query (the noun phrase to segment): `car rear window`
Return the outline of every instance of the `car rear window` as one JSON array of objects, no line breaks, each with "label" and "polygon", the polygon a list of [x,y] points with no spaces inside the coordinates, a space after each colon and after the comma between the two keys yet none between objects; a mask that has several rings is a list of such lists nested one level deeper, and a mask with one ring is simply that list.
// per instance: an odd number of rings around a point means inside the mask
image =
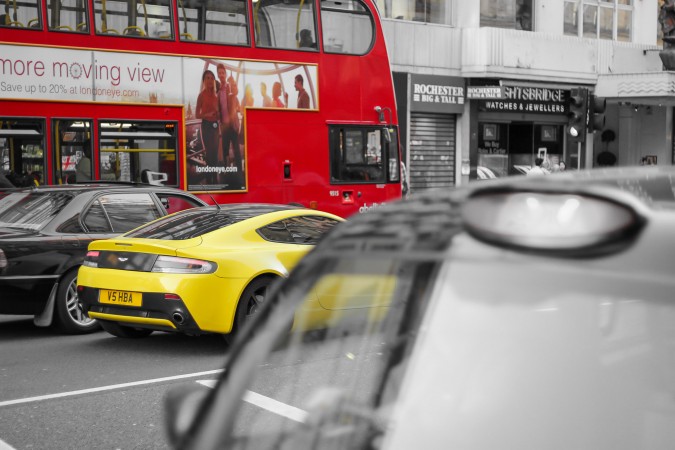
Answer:
[{"label": "car rear window", "polygon": [[16,228],[30,230],[40,230],[50,222],[73,198],[75,194],[68,192],[13,192],[9,193],[0,194],[0,227]]},{"label": "car rear window", "polygon": [[214,207],[186,210],[139,228],[125,235],[127,237],[166,240],[181,240],[190,239],[259,215],[261,211],[257,211],[243,209],[239,210],[219,210]]},{"label": "car rear window", "polygon": [[260,235],[266,240],[274,242],[303,244],[314,245],[322,238],[324,234],[333,228],[339,222],[333,219],[321,216],[301,216],[281,220],[257,230]]},{"label": "car rear window", "polygon": [[161,212],[149,193],[110,193],[101,196],[94,202],[85,214],[84,222],[89,232],[94,233],[123,233],[162,216]]}]

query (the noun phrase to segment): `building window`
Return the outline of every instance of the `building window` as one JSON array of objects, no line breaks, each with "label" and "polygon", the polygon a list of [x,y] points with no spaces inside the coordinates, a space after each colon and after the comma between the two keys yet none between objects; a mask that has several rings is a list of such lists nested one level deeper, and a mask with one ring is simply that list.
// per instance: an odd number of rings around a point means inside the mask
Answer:
[{"label": "building window", "polygon": [[633,0],[565,0],[564,11],[564,34],[574,36],[631,42],[632,36]]},{"label": "building window", "polygon": [[480,25],[483,27],[492,27],[533,31],[533,0],[481,0],[480,11]]},{"label": "building window", "polygon": [[403,20],[415,21],[428,23],[451,24],[451,9],[450,2],[443,0],[376,0],[376,4],[382,17]]}]

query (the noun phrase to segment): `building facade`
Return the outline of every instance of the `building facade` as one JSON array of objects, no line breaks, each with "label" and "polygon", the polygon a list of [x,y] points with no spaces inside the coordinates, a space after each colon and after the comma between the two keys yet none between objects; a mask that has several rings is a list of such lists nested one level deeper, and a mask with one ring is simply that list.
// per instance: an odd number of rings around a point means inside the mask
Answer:
[{"label": "building facade", "polygon": [[[554,168],[562,161],[568,170],[610,165],[627,166],[649,163],[672,165],[675,157],[673,145],[673,107],[675,103],[675,73],[666,69],[660,55],[663,45],[659,16],[663,0],[380,0],[378,4],[383,18],[397,96],[402,142],[411,191],[456,185],[466,181],[527,173],[536,157],[541,157]],[[590,96],[606,98],[605,122],[578,142],[570,136],[568,122],[570,96],[578,87],[587,90]]]}]

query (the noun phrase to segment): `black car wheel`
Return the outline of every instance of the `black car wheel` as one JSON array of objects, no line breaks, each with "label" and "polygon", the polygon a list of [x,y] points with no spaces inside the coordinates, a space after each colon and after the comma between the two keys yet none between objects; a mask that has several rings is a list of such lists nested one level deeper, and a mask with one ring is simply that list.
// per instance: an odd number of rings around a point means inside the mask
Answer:
[{"label": "black car wheel", "polygon": [[124,326],[114,322],[104,321],[100,321],[100,324],[104,330],[113,335],[117,337],[124,338],[143,338],[148,336],[153,333],[153,330],[147,329]]},{"label": "black car wheel", "polygon": [[241,328],[254,316],[267,298],[270,288],[275,281],[274,277],[265,276],[256,279],[247,286],[239,300],[233,324],[232,334],[234,334]]},{"label": "black car wheel", "polygon": [[89,318],[79,305],[77,289],[77,268],[68,272],[61,278],[55,299],[54,316],[52,326],[64,333],[71,334],[84,334],[93,332],[99,329],[99,325],[96,320]]}]

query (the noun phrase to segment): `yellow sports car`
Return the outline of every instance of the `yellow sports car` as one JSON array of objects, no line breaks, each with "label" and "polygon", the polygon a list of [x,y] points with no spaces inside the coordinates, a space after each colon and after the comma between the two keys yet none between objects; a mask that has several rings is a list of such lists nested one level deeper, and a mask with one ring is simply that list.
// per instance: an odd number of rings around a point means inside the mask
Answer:
[{"label": "yellow sports car", "polygon": [[78,274],[78,295],[80,304],[89,317],[97,319],[105,330],[118,337],[144,337],[156,330],[182,332],[188,334],[214,333],[229,334],[237,331],[265,300],[269,287],[278,279],[287,276],[290,270],[328,230],[344,219],[331,214],[294,206],[259,204],[238,204],[193,208],[151,222],[114,239],[95,241],[90,244],[85,261]]}]

